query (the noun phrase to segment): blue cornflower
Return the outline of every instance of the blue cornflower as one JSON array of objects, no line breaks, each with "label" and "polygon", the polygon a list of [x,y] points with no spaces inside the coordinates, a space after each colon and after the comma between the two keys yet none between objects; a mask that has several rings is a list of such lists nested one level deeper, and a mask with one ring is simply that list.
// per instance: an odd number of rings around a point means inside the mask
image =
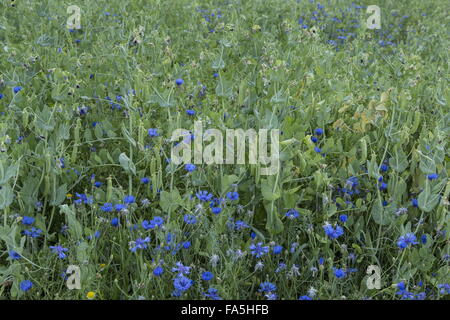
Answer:
[{"label": "blue cornflower", "polygon": [[433,180],[438,178],[439,176],[438,174],[434,173],[433,174],[429,174],[427,177],[429,180]]},{"label": "blue cornflower", "polygon": [[219,74],[217,72],[213,74],[214,79],[215,78],[219,77]]},{"label": "blue cornflower", "polygon": [[132,252],[136,252],[138,248],[139,249],[145,249],[149,246],[146,244],[150,242],[150,237],[146,237],[145,239],[140,238],[136,239],[133,244],[134,246],[130,248],[131,253]]},{"label": "blue cornflower", "polygon": [[266,282],[261,283],[259,288],[258,291],[259,292],[263,292],[267,293],[270,292],[272,293],[276,291],[277,289],[276,285],[270,282],[266,281]]},{"label": "blue cornflower", "polygon": [[180,78],[177,78],[179,79],[175,79],[177,80],[175,81],[178,86],[182,85],[184,82],[184,80]]},{"label": "blue cornflower", "polygon": [[111,222],[111,226],[116,227],[118,226],[120,221],[119,218],[116,217],[112,219]]},{"label": "blue cornflower", "polygon": [[102,182],[98,182],[98,181],[94,183],[94,186],[98,188],[100,188],[102,186]]},{"label": "blue cornflower", "polygon": [[140,179],[141,183],[146,184],[147,184],[151,181],[150,180],[148,177],[144,177]]},{"label": "blue cornflower", "polygon": [[208,191],[198,191],[200,192],[196,193],[197,198],[201,201],[207,202],[205,201],[210,201],[213,196],[212,194],[207,192]]},{"label": "blue cornflower", "polygon": [[13,92],[16,94],[22,90],[23,88],[21,86],[17,86],[13,88]]},{"label": "blue cornflower", "polygon": [[383,172],[387,172],[389,168],[389,166],[385,164],[383,164],[380,166],[380,170]]},{"label": "blue cornflower", "polygon": [[382,182],[379,187],[379,190],[383,190],[382,191],[386,190],[388,186],[387,183]]},{"label": "blue cornflower", "polygon": [[247,228],[249,228],[248,224],[245,222],[241,220],[237,220],[235,223],[235,226],[236,230],[241,230]]},{"label": "blue cornflower", "polygon": [[76,197],[79,199],[74,200],[75,204],[83,204],[81,203],[88,204],[92,204],[93,202],[93,201],[92,197],[88,197],[86,194],[82,194],[76,193]]},{"label": "blue cornflower", "polygon": [[412,206],[417,208],[418,206],[418,200],[414,198],[410,200],[412,201],[411,202]]},{"label": "blue cornflower", "polygon": [[158,277],[162,275],[164,273],[164,269],[160,266],[156,267],[153,271],[153,274]]},{"label": "blue cornflower", "polygon": [[294,209],[289,209],[291,210],[288,210],[285,214],[286,217],[290,219],[294,219],[299,217],[300,215],[298,211]]},{"label": "blue cornflower", "polygon": [[275,271],[277,273],[281,272],[282,270],[286,269],[287,265],[285,263],[281,262],[278,265],[278,266]]},{"label": "blue cornflower", "polygon": [[196,112],[194,111],[196,110],[189,109],[187,111],[186,109],[186,114],[190,116],[194,116]]},{"label": "blue cornflower", "polygon": [[184,217],[184,222],[187,224],[195,224],[197,221],[196,217],[194,215],[190,214],[185,214]]},{"label": "blue cornflower", "polygon": [[340,269],[334,268],[334,274],[336,277],[337,278],[341,278],[345,277],[346,274],[344,270]]},{"label": "blue cornflower", "polygon": [[269,293],[264,296],[268,299],[266,300],[277,300],[278,297],[277,294],[273,293]]},{"label": "blue cornflower", "polygon": [[124,203],[129,204],[131,204],[135,202],[135,197],[131,195],[128,195],[124,197]]},{"label": "blue cornflower", "polygon": [[323,134],[323,132],[324,132],[322,128],[316,128],[314,132],[315,132],[315,135],[319,136]]},{"label": "blue cornflower", "polygon": [[34,223],[35,219],[33,217],[25,216],[22,219],[22,224],[25,225],[31,226]]},{"label": "blue cornflower", "polygon": [[273,254],[279,254],[283,251],[283,247],[280,245],[275,245],[272,250],[273,252]]},{"label": "blue cornflower", "polygon": [[158,129],[153,128],[149,128],[151,129],[148,129],[148,136],[152,137],[156,137],[159,136]]},{"label": "blue cornflower", "polygon": [[416,240],[416,236],[412,233],[407,233],[406,235],[402,236],[400,236],[397,242],[397,246],[401,249],[404,249],[411,245],[411,246],[419,243]]},{"label": "blue cornflower", "polygon": [[32,228],[28,230],[24,230],[23,233],[24,234],[33,238],[36,238],[40,236],[43,231],[34,227],[32,227]]},{"label": "blue cornflower", "polygon": [[195,170],[196,170],[196,165],[192,164],[186,164],[185,166],[185,170],[189,172],[191,172]]},{"label": "blue cornflower", "polygon": [[191,242],[189,241],[184,241],[182,245],[184,249],[189,249],[191,246]]},{"label": "blue cornflower", "polygon": [[249,248],[252,255],[256,256],[256,258],[259,258],[269,252],[269,248],[268,246],[264,246],[263,247],[262,242],[260,242],[255,245],[256,244],[251,244]]},{"label": "blue cornflower", "polygon": [[201,276],[204,281],[208,281],[213,279],[214,277],[213,273],[209,272],[210,271],[206,271],[202,273],[202,276]]},{"label": "blue cornflower", "polygon": [[314,147],[314,151],[318,153],[321,153],[321,149],[318,147]]},{"label": "blue cornflower", "polygon": [[209,298],[213,300],[222,300],[222,298],[218,296],[218,290],[214,288],[209,288],[207,292],[208,293],[203,293],[204,296]]},{"label": "blue cornflower", "polygon": [[172,272],[177,272],[179,275],[190,274],[190,271],[191,267],[182,265],[182,262],[177,262],[175,267],[172,268]]},{"label": "blue cornflower", "polygon": [[113,206],[112,203],[105,203],[104,205],[99,208],[104,212],[111,212],[113,210]]},{"label": "blue cornflower", "polygon": [[427,234],[426,236],[425,234],[421,236],[421,240],[422,244],[426,244],[427,242]]},{"label": "blue cornflower", "polygon": [[181,275],[179,276],[178,276],[174,279],[173,284],[175,288],[175,290],[179,292],[183,292],[187,290],[192,286],[193,282],[192,280],[182,275]]},{"label": "blue cornflower", "polygon": [[352,188],[354,188],[358,186],[359,185],[359,181],[357,177],[353,176],[351,176],[351,177],[347,179],[346,184],[347,185],[351,187]]},{"label": "blue cornflower", "polygon": [[21,290],[25,292],[29,290],[33,287],[33,283],[29,280],[22,280],[24,281],[20,282],[20,286],[19,284],[20,290]]},{"label": "blue cornflower", "polygon": [[124,204],[116,204],[114,207],[115,210],[117,211],[121,211],[126,209],[126,205]]},{"label": "blue cornflower", "polygon": [[61,245],[56,245],[58,246],[51,246],[49,247],[53,253],[56,253],[60,259],[64,259],[66,258],[66,254],[63,252],[66,252],[70,249],[62,247]]},{"label": "blue cornflower", "polygon": [[318,141],[318,138],[314,136],[311,136],[311,140],[314,144],[315,143]]},{"label": "blue cornflower", "polygon": [[222,208],[220,207],[211,207],[211,209],[212,213],[216,214],[216,215],[220,213],[222,210]]},{"label": "blue cornflower", "polygon": [[450,284],[444,283],[446,284],[438,284],[438,288],[440,289],[440,294],[446,295],[450,294]]},{"label": "blue cornflower", "polygon": [[342,214],[341,216],[340,214],[339,220],[344,223],[348,220],[348,216],[344,214]]},{"label": "blue cornflower", "polygon": [[344,231],[342,227],[338,225],[334,229],[331,224],[327,224],[323,226],[323,227],[326,234],[330,239],[336,239],[344,234]]},{"label": "blue cornflower", "polygon": [[19,260],[21,257],[21,255],[15,251],[14,250],[10,250],[9,253],[9,257],[13,260]]},{"label": "blue cornflower", "polygon": [[1,100],[4,96],[4,95],[0,93],[0,98]]},{"label": "blue cornflower", "polygon": [[302,295],[304,296],[300,296],[298,300],[313,300],[313,298],[308,296],[309,295]]},{"label": "blue cornflower", "polygon": [[239,193],[237,192],[228,192],[226,195],[229,200],[235,201],[239,199]]}]

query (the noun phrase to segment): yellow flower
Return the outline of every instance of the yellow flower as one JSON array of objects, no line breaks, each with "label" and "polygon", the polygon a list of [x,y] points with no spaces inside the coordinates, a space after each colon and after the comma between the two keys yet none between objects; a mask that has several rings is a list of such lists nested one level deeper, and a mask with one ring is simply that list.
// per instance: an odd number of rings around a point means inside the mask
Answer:
[{"label": "yellow flower", "polygon": [[102,269],[105,268],[106,264],[100,264],[100,268]]},{"label": "yellow flower", "polygon": [[87,293],[86,297],[91,300],[92,299],[94,299],[96,294],[95,292],[91,291]]},{"label": "yellow flower", "polygon": [[65,195],[67,196],[66,197],[69,199],[70,199],[74,196],[73,195],[69,193]]}]

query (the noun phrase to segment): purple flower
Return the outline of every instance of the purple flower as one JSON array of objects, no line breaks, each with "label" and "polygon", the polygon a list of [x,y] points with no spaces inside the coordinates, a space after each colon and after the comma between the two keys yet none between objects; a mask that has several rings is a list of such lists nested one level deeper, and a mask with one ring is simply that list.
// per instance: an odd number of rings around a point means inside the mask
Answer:
[{"label": "purple flower", "polygon": [[17,86],[13,88],[13,92],[16,94],[22,90],[23,88],[21,86]]},{"label": "purple flower", "polygon": [[150,237],[146,237],[145,239],[139,238],[134,241],[133,245],[130,249],[131,252],[136,252],[138,248],[139,249],[145,249],[149,246],[146,244],[150,242]]},{"label": "purple flower", "polygon": [[131,195],[128,195],[124,197],[124,203],[129,204],[131,204],[135,202],[135,197]]},{"label": "purple flower", "polygon": [[22,219],[22,224],[25,225],[30,226],[34,223],[35,219],[33,217],[25,216]]},{"label": "purple flower", "polygon": [[176,272],[180,275],[190,274],[190,269],[192,269],[188,266],[185,266],[181,263],[183,262],[177,262],[176,265],[176,267],[172,268],[172,272]]},{"label": "purple flower", "polygon": [[116,217],[112,219],[111,222],[111,226],[116,227],[118,226],[120,221],[119,218]]},{"label": "purple flower", "polygon": [[198,191],[200,192],[196,193],[197,198],[201,201],[207,202],[205,201],[210,201],[213,196],[212,194],[207,192],[208,191]]},{"label": "purple flower", "polygon": [[156,137],[159,136],[158,129],[151,128],[149,129],[148,130],[148,136],[152,137]]},{"label": "purple flower", "polygon": [[272,293],[276,291],[277,289],[276,285],[270,282],[266,282],[268,281],[261,283],[259,288],[258,291],[259,292],[263,292],[267,293],[271,292]]},{"label": "purple flower", "polygon": [[327,224],[323,226],[325,233],[330,239],[336,239],[344,234],[343,228],[340,226],[339,225],[334,228],[329,224]]},{"label": "purple flower", "polygon": [[175,81],[178,86],[182,85],[184,82],[184,80],[180,78],[177,78],[179,79],[175,79],[177,80]]},{"label": "purple flower", "polygon": [[15,251],[14,250],[10,250],[9,253],[9,257],[13,260],[19,260],[21,257],[21,255]]},{"label": "purple flower", "polygon": [[429,180],[433,180],[438,178],[439,176],[438,174],[434,173],[433,174],[429,174],[427,177]]},{"label": "purple flower", "polygon": [[416,240],[416,236],[412,233],[407,233],[406,235],[402,236],[400,236],[397,242],[397,246],[401,249],[403,250],[404,249],[411,245],[411,246],[419,243]]},{"label": "purple flower", "polygon": [[192,164],[186,164],[185,166],[185,170],[189,172],[191,172],[195,170],[196,170],[196,165]]},{"label": "purple flower", "polygon": [[269,248],[268,246],[264,246],[263,247],[262,242],[260,242],[255,245],[256,244],[251,244],[249,248],[252,255],[253,255],[257,258],[259,258],[269,252]]},{"label": "purple flower", "polygon": [[104,212],[111,212],[113,210],[113,206],[112,203],[106,203],[101,207],[99,208]]},{"label": "purple flower", "polygon": [[173,282],[175,289],[178,293],[181,293],[187,290],[192,286],[193,282],[192,280],[182,275],[176,277]]},{"label": "purple flower", "polygon": [[23,280],[20,284],[20,286],[19,284],[20,290],[21,290],[25,292],[29,290],[33,287],[33,283],[29,280]]},{"label": "purple flower", "polygon": [[204,281],[208,281],[213,279],[214,277],[213,273],[209,272],[210,271],[206,271],[202,273],[202,278]]},{"label": "purple flower", "polygon": [[346,274],[344,270],[340,269],[334,268],[334,274],[336,277],[337,278],[341,278],[345,277]]},{"label": "purple flower", "polygon": [[164,273],[164,269],[160,266],[156,267],[153,271],[153,274],[158,277],[162,275]]},{"label": "purple flower", "polygon": [[323,132],[324,132],[322,128],[316,128],[314,132],[315,132],[315,135],[319,136],[323,134]]},{"label": "purple flower", "polygon": [[58,246],[51,246],[49,247],[53,253],[56,253],[60,259],[65,259],[66,257],[65,251],[66,252],[70,249],[62,247],[61,245],[56,245]]},{"label": "purple flower", "polygon": [[239,195],[238,192],[228,192],[226,195],[229,200],[235,201],[239,199]]},{"label": "purple flower", "polygon": [[298,218],[300,215],[298,211],[294,209],[289,209],[291,210],[288,210],[285,214],[286,217],[292,220],[293,219]]}]

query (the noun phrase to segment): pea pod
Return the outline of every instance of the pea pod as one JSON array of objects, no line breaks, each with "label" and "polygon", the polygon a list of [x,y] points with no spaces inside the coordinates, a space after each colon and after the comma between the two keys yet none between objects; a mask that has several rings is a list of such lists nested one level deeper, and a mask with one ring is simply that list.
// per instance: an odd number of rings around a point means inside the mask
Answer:
[{"label": "pea pod", "polygon": [[421,113],[419,111],[415,111],[414,117],[414,121],[410,131],[410,134],[414,134],[418,128],[420,124],[421,120]]},{"label": "pea pod", "polygon": [[107,185],[106,198],[106,202],[110,202],[111,201],[113,188],[112,183],[112,178],[110,175],[107,179]]},{"label": "pea pod", "polygon": [[367,142],[366,137],[364,137],[360,139],[361,156],[360,163],[363,164],[364,164],[367,159]]},{"label": "pea pod", "polygon": [[27,110],[23,110],[22,113],[22,124],[25,129],[28,125],[29,119],[29,112],[28,114]]},{"label": "pea pod", "polygon": [[74,143],[71,160],[74,162],[76,161],[78,150],[78,145],[80,142],[80,136],[81,120],[77,118],[77,122],[74,131]]}]

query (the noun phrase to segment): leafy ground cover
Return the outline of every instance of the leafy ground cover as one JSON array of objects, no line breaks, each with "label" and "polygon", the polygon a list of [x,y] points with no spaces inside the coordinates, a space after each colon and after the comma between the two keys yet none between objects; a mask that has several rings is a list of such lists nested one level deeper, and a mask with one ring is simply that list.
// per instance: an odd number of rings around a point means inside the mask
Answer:
[{"label": "leafy ground cover", "polygon": [[[450,124],[448,77],[448,19],[446,1],[285,1],[80,1],[81,29],[66,29],[68,1],[1,1],[0,7],[0,296],[4,299],[443,299],[449,297],[449,144]],[[202,121],[204,128],[280,129],[280,169],[275,175],[261,175],[262,165],[174,164],[171,160],[171,133],[180,127],[191,131],[195,121]],[[367,5],[380,6],[382,29],[367,29]],[[80,267],[80,289],[69,290],[66,284],[69,264]],[[368,266],[379,267],[381,288],[369,288]]]}]

